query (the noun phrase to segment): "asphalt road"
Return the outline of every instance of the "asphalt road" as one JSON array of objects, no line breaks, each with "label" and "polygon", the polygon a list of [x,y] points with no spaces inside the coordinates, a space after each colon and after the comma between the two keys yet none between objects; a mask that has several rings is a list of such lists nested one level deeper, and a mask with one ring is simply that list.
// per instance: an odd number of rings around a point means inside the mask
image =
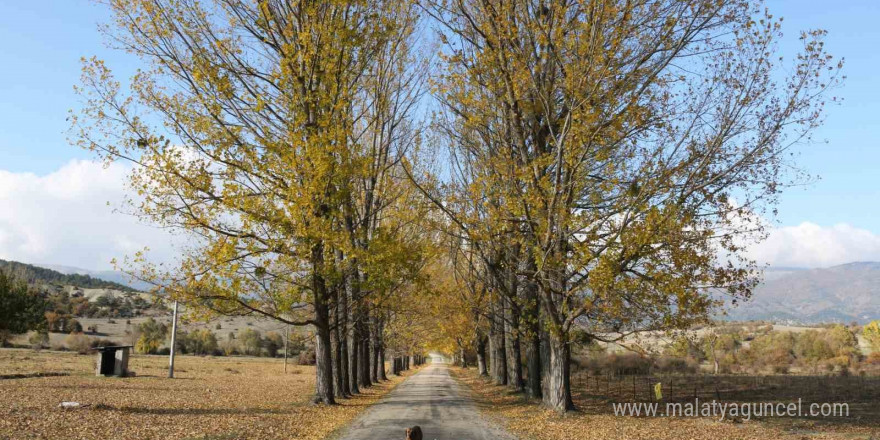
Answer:
[{"label": "asphalt road", "polygon": [[382,400],[357,419],[340,438],[344,440],[404,440],[406,428],[417,425],[422,427],[424,440],[516,440],[516,438],[481,417],[477,409],[461,387],[449,374],[447,364],[439,357],[435,356],[430,364],[398,386]]}]

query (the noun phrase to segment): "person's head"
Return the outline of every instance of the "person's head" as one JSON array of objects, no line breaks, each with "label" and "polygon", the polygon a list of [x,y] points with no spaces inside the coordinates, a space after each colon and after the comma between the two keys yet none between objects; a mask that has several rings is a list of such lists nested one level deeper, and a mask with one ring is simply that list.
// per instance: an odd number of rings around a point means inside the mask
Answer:
[{"label": "person's head", "polygon": [[422,432],[420,427],[418,426],[414,426],[414,427],[406,429],[406,440],[422,440]]}]

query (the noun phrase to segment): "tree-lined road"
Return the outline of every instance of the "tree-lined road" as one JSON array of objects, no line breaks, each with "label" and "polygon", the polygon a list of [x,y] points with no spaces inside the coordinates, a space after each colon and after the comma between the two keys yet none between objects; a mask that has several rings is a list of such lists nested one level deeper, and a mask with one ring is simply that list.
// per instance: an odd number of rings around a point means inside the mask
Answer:
[{"label": "tree-lined road", "polygon": [[421,426],[425,440],[515,440],[516,438],[493,424],[482,418],[473,402],[466,394],[458,383],[449,375],[448,366],[440,357],[432,356],[432,363],[400,385],[381,401],[375,405],[354,422],[342,436],[342,440],[404,440],[406,428],[416,425]]}]

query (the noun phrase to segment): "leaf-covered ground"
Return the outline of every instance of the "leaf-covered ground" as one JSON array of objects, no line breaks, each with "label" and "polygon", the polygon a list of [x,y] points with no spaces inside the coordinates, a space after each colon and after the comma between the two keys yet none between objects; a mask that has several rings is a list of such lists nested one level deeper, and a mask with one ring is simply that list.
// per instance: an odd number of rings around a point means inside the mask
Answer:
[{"label": "leaf-covered ground", "polygon": [[[329,407],[310,404],[316,375],[313,367],[290,365],[285,375],[280,359],[222,358],[183,356],[177,358],[175,380],[167,379],[167,356],[133,356],[129,366],[138,376],[129,378],[103,378],[94,376],[94,357],[67,353],[4,349],[0,353],[0,375],[69,372],[69,376],[0,380],[0,439],[322,439],[349,422],[403,379],[395,376],[388,382],[373,387],[357,397],[341,400],[339,405]],[[63,401],[74,401],[88,406],[77,409],[62,409],[57,406]]]},{"label": "leaf-covered ground", "polygon": [[[482,412],[524,440],[658,439],[710,439],[715,440],[738,439],[795,439],[799,440],[828,439],[880,439],[880,426],[862,421],[837,422],[783,418],[731,422],[705,418],[660,417],[654,418],[619,417],[612,414],[577,411],[563,416],[542,407],[538,403],[526,401],[520,394],[513,394],[505,387],[493,385],[490,381],[479,377],[475,369],[453,368],[452,372],[455,378],[469,387]],[[594,405],[575,401],[583,407]]]}]

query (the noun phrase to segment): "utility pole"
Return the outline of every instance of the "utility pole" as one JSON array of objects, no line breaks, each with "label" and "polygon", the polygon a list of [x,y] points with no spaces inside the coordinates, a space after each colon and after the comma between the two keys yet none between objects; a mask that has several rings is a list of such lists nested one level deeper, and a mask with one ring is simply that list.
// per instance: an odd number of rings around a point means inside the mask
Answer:
[{"label": "utility pole", "polygon": [[174,378],[174,367],[175,357],[177,324],[178,310],[178,301],[175,301],[173,311],[172,331],[171,338],[170,356],[169,365],[169,378]]}]

